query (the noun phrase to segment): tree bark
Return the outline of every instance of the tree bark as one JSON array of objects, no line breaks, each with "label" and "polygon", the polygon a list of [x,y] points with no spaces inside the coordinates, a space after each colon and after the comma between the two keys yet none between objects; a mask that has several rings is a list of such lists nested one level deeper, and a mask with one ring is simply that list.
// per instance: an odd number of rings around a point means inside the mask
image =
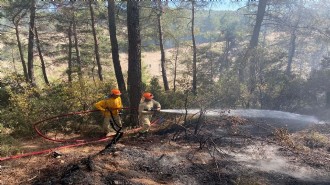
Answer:
[{"label": "tree bark", "polygon": [[256,20],[256,24],[254,25],[253,34],[250,41],[250,47],[251,49],[257,47],[258,45],[260,31],[262,22],[263,22],[264,17],[266,9],[267,1],[268,0],[260,0],[258,4],[258,7]]},{"label": "tree bark", "polygon": [[68,55],[68,71],[67,69],[68,80],[71,84],[72,80],[72,46],[73,48],[72,43],[72,26],[73,24],[71,20],[68,31],[68,37],[69,41],[68,46],[69,47],[68,50],[69,48]]},{"label": "tree bark", "polygon": [[176,85],[177,71],[177,64],[178,58],[179,48],[179,44],[176,44],[176,52],[175,56],[174,69],[173,85],[173,90],[175,93],[176,89]]},{"label": "tree bark", "polygon": [[288,57],[288,62],[286,70],[286,74],[290,79],[292,76],[292,65],[293,59],[295,55],[296,49],[296,45],[297,35],[296,35],[299,23],[300,23],[301,18],[302,14],[301,16],[302,9],[301,5],[298,5],[298,15],[297,19],[294,23],[294,25],[290,26],[290,41]]},{"label": "tree bark", "polygon": [[[261,27],[264,17],[266,9],[267,1],[268,0],[260,0],[258,4],[257,16],[256,17],[256,22],[254,26],[253,33],[250,42],[249,47],[246,54],[246,57],[251,58],[252,54],[253,56],[256,48],[257,48],[259,40],[259,36]],[[249,75],[248,90],[250,95],[252,95],[255,90],[256,86],[256,66],[255,62],[250,59],[249,66]],[[251,107],[250,106],[250,99],[247,104],[247,108]]]},{"label": "tree bark", "polygon": [[42,72],[44,80],[47,85],[49,85],[48,76],[47,78],[46,68],[43,56],[41,51],[40,42],[38,35],[37,29],[35,26],[35,30],[36,44],[37,48],[39,55],[39,56],[41,63]]},{"label": "tree bark", "polygon": [[162,28],[161,19],[162,9],[161,0],[158,0],[158,10],[159,8],[157,15],[158,29],[159,35],[159,39],[161,55],[161,63],[162,75],[165,92],[169,90],[169,86],[167,78],[166,69],[166,60],[164,48],[163,43],[163,37]]},{"label": "tree bark", "polygon": [[192,3],[192,17],[191,32],[193,48],[193,78],[192,87],[193,85],[192,92],[195,94],[193,95],[197,95],[197,51],[195,39],[194,30],[194,23],[195,7],[195,1],[193,0]]},{"label": "tree bark", "polygon": [[128,43],[129,47],[128,54],[128,88],[130,104],[131,110],[131,122],[132,126],[138,126],[138,117],[137,110],[140,100],[142,92],[141,86],[142,82],[141,75],[141,40],[140,36],[139,13],[138,1],[132,0],[127,0],[127,17],[128,39]]},{"label": "tree bark", "polygon": [[126,87],[124,79],[120,62],[119,55],[118,43],[116,35],[116,28],[115,9],[115,1],[113,0],[108,0],[108,14],[109,28],[109,32],[111,44],[112,56],[115,74],[116,76],[118,87],[121,91],[125,93],[126,91]]},{"label": "tree bark", "polygon": [[76,22],[75,17],[73,12],[73,33],[75,44],[76,56],[78,71],[77,71],[78,73],[78,77],[80,81],[82,78],[82,68],[80,54],[78,43],[77,33],[76,28]]},{"label": "tree bark", "polygon": [[14,50],[13,48],[11,54],[12,52],[12,56],[13,68],[16,75],[17,77],[18,72],[17,72],[15,59],[14,54]]},{"label": "tree bark", "polygon": [[98,69],[98,74],[100,81],[103,81],[102,70],[101,62],[100,59],[98,43],[96,32],[95,25],[94,15],[94,11],[92,6],[92,2],[93,1],[89,0],[89,5],[91,17],[92,29],[94,41],[94,46],[95,58],[97,63]]},{"label": "tree bark", "polygon": [[28,47],[28,75],[30,84],[34,86],[36,85],[34,74],[33,57],[33,52],[34,34],[35,18],[36,3],[35,0],[32,0],[30,8],[30,15],[29,30]]},{"label": "tree bark", "polygon": [[288,56],[288,62],[286,70],[286,73],[288,77],[291,77],[291,70],[293,58],[295,54],[296,42],[296,37],[295,30],[292,30],[291,35],[290,42],[290,46]]},{"label": "tree bark", "polygon": [[22,46],[20,39],[18,27],[18,24],[15,24],[15,31],[17,42],[17,44],[20,56],[21,62],[23,69],[25,80],[27,82],[29,82],[29,78],[26,65],[26,62],[25,62],[23,53]]}]

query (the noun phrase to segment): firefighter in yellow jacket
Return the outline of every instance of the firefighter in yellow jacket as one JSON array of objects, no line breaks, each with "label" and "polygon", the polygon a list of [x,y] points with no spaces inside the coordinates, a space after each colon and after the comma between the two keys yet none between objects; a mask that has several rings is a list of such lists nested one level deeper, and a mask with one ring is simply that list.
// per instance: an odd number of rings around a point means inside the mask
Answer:
[{"label": "firefighter in yellow jacket", "polygon": [[161,107],[160,103],[154,100],[153,97],[154,97],[152,93],[148,92],[145,92],[143,95],[144,99],[139,105],[139,110],[138,108],[139,116],[139,120],[141,125],[142,123],[142,129],[138,132],[143,133],[144,133],[148,132],[150,125],[150,121],[155,110],[156,111],[160,111]]},{"label": "firefighter in yellow jacket", "polygon": [[120,98],[121,93],[120,90],[116,89],[112,89],[111,92],[110,97],[107,98],[96,103],[95,106],[97,109],[101,111],[104,117],[103,127],[106,133],[106,136],[111,136],[109,135],[115,134],[114,128],[111,128],[110,123],[114,126],[116,130],[120,128],[117,126],[122,127],[122,124],[121,119],[119,113],[123,106],[122,105],[121,96]]}]

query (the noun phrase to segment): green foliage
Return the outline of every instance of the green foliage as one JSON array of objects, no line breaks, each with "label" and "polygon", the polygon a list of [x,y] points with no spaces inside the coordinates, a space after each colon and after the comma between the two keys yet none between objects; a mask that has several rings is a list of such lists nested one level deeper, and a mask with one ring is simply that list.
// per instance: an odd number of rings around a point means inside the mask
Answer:
[{"label": "green foliage", "polygon": [[0,107],[3,107],[8,106],[9,102],[10,95],[9,94],[5,88],[0,86]]},{"label": "green foliage", "polygon": [[317,70],[312,71],[310,78],[308,80],[308,87],[312,90],[316,92],[329,91],[330,91],[330,77],[329,79],[330,73],[330,57],[324,57],[321,62],[321,67]]},{"label": "green foliage", "polygon": [[[95,83],[83,81],[81,82],[74,82],[71,84],[62,83],[58,84],[53,84],[42,89],[26,86],[18,86],[18,88],[14,85],[8,85],[8,92],[10,96],[10,100],[9,105],[1,110],[0,115],[0,123],[7,128],[11,128],[13,131],[12,135],[32,135],[34,132],[32,126],[32,124],[45,118],[54,117],[52,116],[85,110],[90,110],[94,109],[94,103],[104,98],[105,95],[109,93],[109,89],[114,88],[113,83],[106,84],[101,82],[95,82]],[[85,118],[77,117],[70,121],[76,120],[76,123],[83,123]],[[54,126],[58,125],[54,123],[57,123],[65,122],[67,120],[60,120],[51,124]],[[71,126],[75,127],[78,125],[73,125]]]},{"label": "green foliage", "polygon": [[[148,66],[146,65],[142,65],[141,71],[142,75],[142,83],[145,84],[150,83],[151,76],[150,75],[148,72]],[[145,87],[141,88],[144,89],[145,89]]]},{"label": "green foliage", "polygon": [[213,86],[210,87],[213,88],[208,91],[208,95],[204,95],[204,96],[211,97],[210,107],[215,108],[234,108],[239,106],[240,101],[241,97],[241,93],[240,89],[244,88],[243,87],[239,82],[236,76],[225,76],[218,81],[218,83]]},{"label": "green foliage", "polygon": [[159,82],[158,78],[154,77],[150,80],[150,82],[146,87],[146,91],[150,92],[154,95],[154,99],[160,103],[162,107],[162,109],[179,108],[183,108],[184,104],[185,97],[184,93],[179,91],[177,92],[170,91],[164,92],[163,88],[162,87],[159,83]]},{"label": "green foliage", "polygon": [[157,95],[161,93],[162,89],[162,88],[159,83],[159,81],[157,77],[153,77],[150,82],[149,91],[153,93],[155,95]]},{"label": "green foliage", "polygon": [[240,93],[240,104],[244,107],[254,108],[273,109],[277,109],[282,106],[281,103],[283,102],[277,102],[280,104],[274,104],[274,100],[275,101],[283,95],[281,95],[283,88],[287,86],[288,80],[281,68],[283,68],[284,63],[283,61],[285,56],[281,50],[282,49],[273,48],[273,50],[269,50],[266,48],[256,48],[240,55],[235,64],[234,69],[237,70],[238,78],[241,84],[239,89]]},{"label": "green foliage", "polygon": [[[1,133],[1,130],[0,132],[0,156],[7,156],[15,154],[19,152],[20,150],[19,146],[18,148],[19,142],[17,140],[10,136],[6,134]],[[0,125],[0,130],[1,128],[1,123]]]},{"label": "green foliage", "polygon": [[[306,80],[299,78],[288,78],[283,69],[286,65],[283,51],[277,47],[270,50],[266,48],[258,48],[248,53],[242,53],[239,57],[234,60],[230,58],[225,59],[225,54],[221,54],[213,48],[221,47],[221,45],[210,44],[199,48],[198,53],[199,58],[198,79],[199,92],[198,93],[200,97],[207,97],[208,100],[200,100],[205,107],[210,107],[214,108],[225,107],[231,108],[242,107],[296,111],[308,105],[312,105],[315,101],[312,94],[308,89]],[[187,61],[187,67],[191,67],[188,59]],[[189,69],[186,75],[190,76]],[[253,74],[251,69],[254,69]]]}]

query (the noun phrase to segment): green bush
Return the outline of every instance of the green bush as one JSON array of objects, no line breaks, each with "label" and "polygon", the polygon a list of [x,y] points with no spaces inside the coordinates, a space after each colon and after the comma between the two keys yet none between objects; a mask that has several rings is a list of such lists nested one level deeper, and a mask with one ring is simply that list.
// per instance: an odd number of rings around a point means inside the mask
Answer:
[{"label": "green bush", "polygon": [[20,150],[19,146],[18,148],[19,142],[17,140],[10,136],[2,133],[0,131],[0,156],[3,156],[1,157],[12,155],[18,153]]},{"label": "green bush", "polygon": [[[13,130],[13,136],[30,136],[35,134],[32,125],[38,121],[58,115],[74,112],[88,110],[94,110],[94,103],[104,98],[106,94],[108,94],[110,89],[115,87],[113,83],[93,82],[74,82],[72,83],[65,83],[53,84],[42,89],[41,88],[26,86],[22,87],[19,91],[11,86],[8,91],[10,95],[10,100],[8,106],[0,110],[0,124]],[[93,122],[93,120],[87,116],[75,116],[52,121],[50,126],[44,128],[47,129],[55,128],[60,129],[64,129],[61,127],[67,127],[71,126],[73,130],[79,127],[79,125],[85,122]],[[65,123],[71,123],[69,124],[63,124]]]},{"label": "green bush", "polygon": [[6,89],[0,86],[0,107],[5,107],[9,105],[9,100],[10,96],[8,92],[7,93]]},{"label": "green bush", "polygon": [[154,96],[156,101],[157,101],[161,104],[162,108],[162,109],[179,108],[183,108],[184,104],[185,96],[183,92],[177,91],[178,92],[168,91],[166,93],[160,84],[158,78],[154,77],[150,80],[150,82],[146,87],[146,91],[151,92]]}]

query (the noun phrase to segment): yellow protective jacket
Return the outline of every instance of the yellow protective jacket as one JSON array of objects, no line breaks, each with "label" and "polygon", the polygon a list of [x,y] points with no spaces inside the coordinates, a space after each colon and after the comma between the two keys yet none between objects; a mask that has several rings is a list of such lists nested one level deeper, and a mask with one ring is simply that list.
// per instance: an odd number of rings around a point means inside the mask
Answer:
[{"label": "yellow protective jacket", "polygon": [[95,106],[98,110],[102,111],[103,115],[103,116],[108,117],[112,116],[111,115],[109,111],[110,109],[112,113],[115,116],[119,114],[119,110],[123,107],[122,104],[121,98],[120,97],[116,97],[116,98],[111,97],[100,101],[96,103],[95,102]]}]

